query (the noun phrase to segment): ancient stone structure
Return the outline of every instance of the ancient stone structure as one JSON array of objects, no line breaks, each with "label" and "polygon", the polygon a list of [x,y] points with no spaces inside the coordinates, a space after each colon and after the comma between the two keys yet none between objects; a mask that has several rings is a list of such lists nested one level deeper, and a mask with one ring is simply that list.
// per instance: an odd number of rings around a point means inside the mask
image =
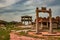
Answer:
[{"label": "ancient stone structure", "polygon": [[[38,6],[36,9],[36,33],[39,33],[39,25],[38,21],[39,17],[39,12],[48,13],[49,15],[49,22],[50,24],[49,33],[52,33],[53,29],[52,31],[52,22],[51,17],[52,19],[52,14],[50,13],[52,13],[51,9],[47,10],[46,7],[43,7],[39,10]],[[42,28],[42,18],[41,20],[41,28]],[[41,29],[40,29],[40,30],[41,30]]]},{"label": "ancient stone structure", "polygon": [[[42,22],[42,28],[45,29],[47,28],[48,29],[50,25],[48,24],[50,24],[49,21],[49,17],[39,17],[38,21],[39,23],[39,27],[40,25],[41,26],[41,22]],[[56,16],[58,17],[52,17],[52,28],[56,29],[59,28],[60,28],[59,26],[60,24],[60,19],[59,21],[60,17]],[[35,18],[35,22],[36,24],[36,20]],[[42,20],[42,21],[41,21],[41,20]],[[40,27],[40,28],[41,28],[41,27]]]},{"label": "ancient stone structure", "polygon": [[[28,22],[28,24],[32,24],[32,16],[21,16],[21,22],[25,25],[25,21],[26,22]],[[24,23],[23,23],[23,22],[24,22]]]}]

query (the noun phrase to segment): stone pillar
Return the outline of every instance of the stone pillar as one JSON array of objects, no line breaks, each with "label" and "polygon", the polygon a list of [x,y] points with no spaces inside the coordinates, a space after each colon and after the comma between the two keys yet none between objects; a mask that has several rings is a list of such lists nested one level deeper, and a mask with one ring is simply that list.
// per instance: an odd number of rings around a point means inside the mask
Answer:
[{"label": "stone pillar", "polygon": [[52,25],[52,18],[51,9],[49,9],[50,13],[49,11],[50,20],[49,18],[50,24],[50,28],[49,32],[51,35],[53,31],[52,28],[53,30]]},{"label": "stone pillar", "polygon": [[48,27],[48,21],[47,23],[47,29]]},{"label": "stone pillar", "polygon": [[[28,20],[28,24],[29,26],[29,22]],[[29,21],[29,18],[28,19]]]},{"label": "stone pillar", "polygon": [[40,26],[41,30],[40,28],[41,31],[43,27],[43,23],[41,18],[41,28]]},{"label": "stone pillar", "polygon": [[23,23],[25,26],[25,18],[23,18]]},{"label": "stone pillar", "polygon": [[21,22],[23,25],[23,20],[22,22],[23,18],[21,16]]},{"label": "stone pillar", "polygon": [[51,16],[50,19],[50,33],[52,33],[52,25]]},{"label": "stone pillar", "polygon": [[36,8],[36,33],[38,34],[39,33],[38,22],[38,16],[39,18],[38,13],[38,8]]},{"label": "stone pillar", "polygon": [[32,23],[32,17],[31,19],[31,25]]},{"label": "stone pillar", "polygon": [[41,26],[40,29],[41,27],[40,31],[43,27],[43,23],[41,21]]}]

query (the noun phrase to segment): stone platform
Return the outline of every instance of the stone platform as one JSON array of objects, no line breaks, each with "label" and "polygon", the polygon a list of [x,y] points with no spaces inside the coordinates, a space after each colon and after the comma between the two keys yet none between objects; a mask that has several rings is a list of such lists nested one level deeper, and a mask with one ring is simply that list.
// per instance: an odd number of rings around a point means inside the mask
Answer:
[{"label": "stone platform", "polygon": [[35,32],[28,32],[29,35],[32,35],[40,37],[47,37],[51,36],[56,37],[60,37],[60,32],[56,32],[51,34],[47,32],[40,32],[40,34],[36,34]]},{"label": "stone platform", "polygon": [[60,32],[55,32],[51,34],[52,33],[45,32],[47,33],[42,32],[42,35],[45,36],[60,36]]}]

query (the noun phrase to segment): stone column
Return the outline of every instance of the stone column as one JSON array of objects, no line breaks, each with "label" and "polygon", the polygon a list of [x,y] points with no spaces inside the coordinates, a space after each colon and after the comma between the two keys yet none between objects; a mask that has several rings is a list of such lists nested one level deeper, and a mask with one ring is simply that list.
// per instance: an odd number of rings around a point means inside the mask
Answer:
[{"label": "stone column", "polygon": [[24,26],[25,24],[25,16],[24,18]]},{"label": "stone column", "polygon": [[32,23],[32,17],[31,19],[31,25]]},{"label": "stone column", "polygon": [[23,25],[23,20],[22,22],[23,18],[21,16],[21,22]]},{"label": "stone column", "polygon": [[47,23],[47,29],[48,27],[48,21]]},{"label": "stone column", "polygon": [[27,18],[28,20],[28,26],[29,24],[29,18]]},{"label": "stone column", "polygon": [[43,23],[41,18],[41,25],[40,29],[41,31],[43,27]]},{"label": "stone column", "polygon": [[41,27],[40,31],[43,27],[43,25],[41,21],[41,26],[40,29]]},{"label": "stone column", "polygon": [[36,8],[36,34],[40,33],[39,32],[38,23],[38,16],[39,18],[38,13],[38,8]]},{"label": "stone column", "polygon": [[53,30],[52,25],[52,18],[51,9],[49,9],[50,13],[49,11],[50,20],[49,18],[50,24],[50,28],[49,32],[51,35],[53,31],[52,28]]}]

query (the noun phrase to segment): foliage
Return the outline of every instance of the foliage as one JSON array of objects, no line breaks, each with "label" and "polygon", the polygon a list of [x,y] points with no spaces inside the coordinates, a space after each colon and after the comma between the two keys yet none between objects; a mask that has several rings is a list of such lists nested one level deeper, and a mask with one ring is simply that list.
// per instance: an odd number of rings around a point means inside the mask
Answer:
[{"label": "foliage", "polygon": [[10,34],[9,36],[10,31],[9,30],[5,30],[1,28],[0,29],[0,40],[9,40],[10,38]]}]

